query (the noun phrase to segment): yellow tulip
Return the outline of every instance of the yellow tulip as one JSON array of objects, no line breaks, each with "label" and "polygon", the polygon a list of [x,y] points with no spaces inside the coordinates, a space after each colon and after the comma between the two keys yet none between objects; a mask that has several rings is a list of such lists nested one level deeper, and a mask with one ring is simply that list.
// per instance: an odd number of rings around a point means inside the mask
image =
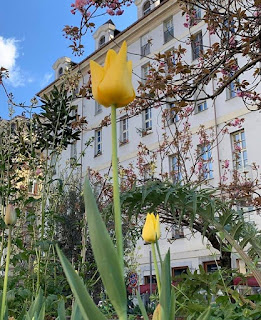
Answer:
[{"label": "yellow tulip", "polygon": [[100,104],[106,107],[111,107],[109,106],[115,105],[117,108],[125,106],[134,100],[135,94],[132,84],[132,61],[127,61],[127,46],[126,41],[124,41],[118,55],[114,50],[110,49],[107,53],[104,67],[101,66],[94,61],[90,60],[90,65],[92,81],[92,92],[95,100]]},{"label": "yellow tulip", "polygon": [[152,213],[148,213],[146,219],[143,229],[142,234],[143,239],[147,242],[149,243],[153,243],[155,242],[157,241],[155,240],[160,238],[160,232],[159,215],[156,216]]},{"label": "yellow tulip", "polygon": [[4,220],[6,225],[14,225],[16,223],[17,217],[15,209],[12,204],[8,204],[6,208],[5,218]]}]

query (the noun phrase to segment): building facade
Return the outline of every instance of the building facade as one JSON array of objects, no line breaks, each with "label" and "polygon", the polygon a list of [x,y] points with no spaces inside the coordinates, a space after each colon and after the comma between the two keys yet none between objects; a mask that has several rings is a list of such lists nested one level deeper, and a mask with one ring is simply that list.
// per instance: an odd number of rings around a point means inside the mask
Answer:
[{"label": "building facade", "polygon": [[[210,34],[203,20],[187,29],[184,25],[184,17],[178,4],[175,0],[167,1],[156,1],[136,0],[138,21],[120,33],[111,20],[98,28],[94,34],[94,38],[96,51],[74,67],[72,72],[80,73],[79,88],[89,82],[89,61],[93,60],[102,65],[106,54],[109,49],[118,50],[125,39],[128,45],[128,59],[133,61],[133,82],[136,90],[140,82],[144,81],[149,72],[151,62],[155,54],[171,52],[182,40],[184,47],[190,32],[195,35],[195,40],[187,44],[185,59],[188,64],[195,63],[200,56],[200,51],[215,41],[215,36]],[[208,184],[217,187],[222,178],[223,161],[229,161],[231,166],[240,170],[251,178],[252,172],[251,163],[261,164],[261,152],[255,142],[261,127],[261,118],[256,112],[252,112],[247,109],[231,83],[231,85],[213,101],[205,100],[195,104],[193,114],[190,118],[191,139],[195,148],[200,150],[203,160],[210,160],[206,163],[205,178]],[[88,127],[82,133],[81,140],[72,145],[62,153],[61,161],[57,164],[56,174],[62,171],[67,160],[71,158],[78,158],[84,150],[84,155],[81,159],[81,173],[83,177],[89,168],[96,170],[102,174],[106,174],[111,164],[111,140],[110,126],[100,127],[101,121],[110,114],[110,109],[102,107],[93,100],[81,99],[76,96],[74,102],[78,107],[77,113],[81,117],[86,117],[88,121]],[[118,154],[120,165],[126,168],[131,162],[135,168],[137,161],[138,147],[140,143],[146,145],[149,150],[156,150],[159,145],[159,141],[168,130],[175,127],[175,123],[179,121],[178,117],[174,114],[168,127],[162,126],[161,119],[162,108],[147,108],[138,115],[131,117],[122,110],[118,110]],[[170,247],[172,272],[173,276],[178,275],[188,268],[192,271],[197,270],[201,264],[208,272],[217,269],[217,263],[220,254],[214,249],[197,233],[193,235],[188,229],[181,230],[175,226],[167,228],[162,225],[162,235],[160,242],[163,255]],[[246,119],[240,128],[233,126],[228,127],[228,132],[217,145],[209,150],[207,145],[200,145],[196,134],[199,130],[200,126],[204,125],[206,129],[213,128],[215,132],[221,131],[225,124],[240,118]],[[150,272],[149,260],[150,248],[141,240],[137,246],[137,253],[141,283],[147,283]],[[156,159],[155,168],[155,176],[159,175],[160,170],[164,172],[177,171],[175,179],[182,180],[182,173],[175,169],[178,165],[175,154],[170,154],[160,163],[160,159]],[[41,91],[38,95],[48,94],[54,84],[58,86],[62,81],[60,77],[64,69],[71,62],[66,58],[60,58],[54,65],[56,80]],[[232,260],[232,267],[244,271],[244,265],[235,253]],[[261,219],[250,210],[249,219],[261,225]],[[213,92],[214,88],[217,84],[212,80],[205,89],[209,93]],[[236,160],[234,156],[234,145],[240,145],[240,151]],[[85,150],[85,143],[93,137],[93,145]],[[201,11],[197,10],[196,14],[200,19]],[[170,108],[167,102],[165,108]],[[176,57],[172,57],[174,64]],[[228,174],[228,179],[233,178]]]}]

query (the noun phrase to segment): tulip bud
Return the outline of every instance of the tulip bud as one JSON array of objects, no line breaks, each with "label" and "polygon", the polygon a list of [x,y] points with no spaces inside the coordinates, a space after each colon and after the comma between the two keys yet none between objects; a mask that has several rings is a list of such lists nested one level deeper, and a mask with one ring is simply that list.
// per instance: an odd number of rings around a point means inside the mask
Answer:
[{"label": "tulip bud", "polygon": [[142,234],[143,239],[147,242],[150,243],[155,243],[157,238],[158,240],[160,236],[160,234],[159,215],[156,216],[152,213],[148,213],[146,219],[143,229]]},{"label": "tulip bud", "polygon": [[7,226],[11,226],[15,224],[17,219],[17,217],[15,209],[13,205],[12,204],[8,204],[6,208],[5,217],[4,221]]}]

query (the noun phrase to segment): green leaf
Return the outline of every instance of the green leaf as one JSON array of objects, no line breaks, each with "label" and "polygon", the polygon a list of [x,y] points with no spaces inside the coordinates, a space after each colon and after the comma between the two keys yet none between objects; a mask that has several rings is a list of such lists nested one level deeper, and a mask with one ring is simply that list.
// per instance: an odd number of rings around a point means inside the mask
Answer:
[{"label": "green leaf", "polygon": [[27,314],[27,319],[33,319],[33,317],[37,317],[37,319],[39,315],[42,314],[42,309],[45,304],[45,298],[44,300],[42,289],[40,289],[38,294],[36,298],[32,304],[31,305]]},{"label": "green leaf", "polygon": [[161,292],[160,296],[161,314],[162,319],[170,319],[171,307],[171,287],[170,266],[170,252],[168,249],[168,252],[165,257],[165,258],[161,267],[162,268],[161,273]]},{"label": "green leaf", "polygon": [[197,319],[198,320],[209,320],[211,315],[211,307],[210,307],[204,311]]},{"label": "green leaf", "polygon": [[84,193],[85,205],[85,211],[87,215],[87,219],[91,243],[95,259],[101,278],[111,302],[113,305],[119,317],[127,314],[127,306],[126,289],[119,259],[117,251],[111,239],[99,212],[88,180],[85,179]]},{"label": "green leaf", "polygon": [[81,278],[76,272],[68,260],[56,245],[56,249],[62,265],[64,271],[72,291],[77,300],[77,302],[81,311],[82,315],[85,320],[104,320],[106,319],[95,304],[89,294]]},{"label": "green leaf", "polygon": [[137,291],[136,295],[138,300],[138,302],[142,315],[144,319],[145,320],[149,320],[148,316],[146,312],[146,310],[143,303],[139,292]]},{"label": "green leaf", "polygon": [[56,320],[66,320],[66,315],[65,304],[63,299],[61,299],[60,301],[59,299],[58,306],[58,319]]},{"label": "green leaf", "polygon": [[83,318],[79,307],[76,301],[73,304],[71,319],[72,320],[84,320],[84,318]]},{"label": "green leaf", "polygon": [[174,287],[171,287],[171,301],[170,312],[170,316],[169,318],[170,320],[175,319],[176,307],[176,300]]}]

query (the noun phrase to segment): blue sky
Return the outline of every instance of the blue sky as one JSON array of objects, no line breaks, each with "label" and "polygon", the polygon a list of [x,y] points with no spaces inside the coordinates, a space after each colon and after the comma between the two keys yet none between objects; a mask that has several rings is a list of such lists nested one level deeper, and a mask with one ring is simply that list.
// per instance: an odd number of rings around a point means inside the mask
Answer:
[{"label": "blue sky", "polygon": [[[70,13],[72,0],[15,0],[1,2],[0,21],[0,66],[9,68],[10,72],[10,80],[4,82],[8,91],[14,94],[14,102],[29,104],[31,99],[38,91],[49,83],[54,79],[53,74],[52,65],[59,57],[66,56],[70,57],[74,62],[79,62],[94,50],[94,42],[91,34],[85,36],[85,54],[81,57],[74,57],[69,47],[70,43],[62,34],[62,30],[65,25],[78,25],[80,18],[78,12],[75,16]],[[111,18],[119,30],[124,29],[136,20],[136,5],[126,8],[123,16],[111,16],[105,15],[95,18],[96,27],[98,27],[107,20]],[[4,118],[8,118],[8,109],[7,98],[1,86],[0,89],[0,116]],[[20,114],[23,110],[17,107],[16,114]]]}]

